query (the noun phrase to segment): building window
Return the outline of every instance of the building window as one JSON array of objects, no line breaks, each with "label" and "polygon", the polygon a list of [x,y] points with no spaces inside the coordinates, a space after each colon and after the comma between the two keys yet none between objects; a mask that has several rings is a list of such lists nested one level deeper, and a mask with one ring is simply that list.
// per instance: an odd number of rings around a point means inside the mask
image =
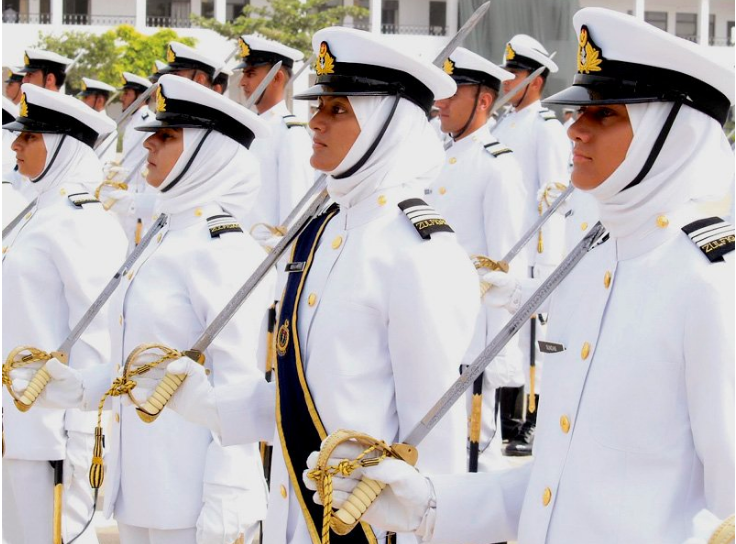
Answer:
[{"label": "building window", "polygon": [[250,3],[249,1],[237,0],[229,0],[226,5],[226,20],[230,22],[242,14],[242,10],[246,5]]},{"label": "building window", "polygon": [[398,0],[385,0],[382,4],[382,24],[384,28],[384,32],[392,34],[398,33],[399,15],[399,4]]},{"label": "building window", "polygon": [[667,31],[667,12],[651,11],[645,11],[645,21],[650,24],[664,31]]},{"label": "building window", "polygon": [[715,35],[716,15],[714,14],[710,14],[709,17],[709,39],[708,43],[711,45],[715,44],[714,43]]},{"label": "building window", "polygon": [[675,33],[679,37],[693,41],[697,41],[697,14],[685,13],[676,13],[676,29]]},{"label": "building window", "polygon": [[446,21],[446,1],[430,1],[429,6],[429,34],[434,35],[441,36],[445,35]]}]

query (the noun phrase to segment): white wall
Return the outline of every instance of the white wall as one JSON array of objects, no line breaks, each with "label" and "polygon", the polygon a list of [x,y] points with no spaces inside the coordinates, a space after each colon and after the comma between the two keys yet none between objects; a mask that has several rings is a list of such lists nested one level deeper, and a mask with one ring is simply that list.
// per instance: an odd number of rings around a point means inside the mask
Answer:
[{"label": "white wall", "polygon": [[134,1],[108,0],[90,0],[90,14],[93,15],[116,16],[135,16],[135,9],[136,5]]}]

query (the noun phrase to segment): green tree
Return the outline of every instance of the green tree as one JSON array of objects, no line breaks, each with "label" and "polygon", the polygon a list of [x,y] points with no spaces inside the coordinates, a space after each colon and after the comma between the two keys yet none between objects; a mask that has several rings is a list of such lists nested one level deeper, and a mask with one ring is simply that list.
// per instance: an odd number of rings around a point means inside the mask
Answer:
[{"label": "green tree", "polygon": [[39,41],[32,47],[53,51],[73,59],[81,53],[79,60],[67,75],[66,92],[72,94],[81,89],[81,80],[83,76],[102,81],[118,87],[123,83],[122,72],[126,71],[146,77],[152,73],[155,59],[165,59],[165,50],[168,42],[175,40],[194,47],[196,40],[192,38],[182,38],[172,29],[163,29],[150,36],[141,33],[129,25],[122,25],[99,35],[86,32],[67,31],[60,36],[39,34]]},{"label": "green tree", "polygon": [[270,0],[267,6],[259,7],[248,4],[242,10],[242,14],[231,22],[221,23],[213,19],[195,16],[191,20],[198,26],[211,29],[230,39],[237,39],[240,35],[256,33],[302,51],[307,56],[311,54],[312,48],[311,42],[312,36],[316,31],[326,27],[342,24],[344,18],[349,16],[356,19],[368,17],[369,12],[366,8],[355,6],[330,6],[331,0]]}]

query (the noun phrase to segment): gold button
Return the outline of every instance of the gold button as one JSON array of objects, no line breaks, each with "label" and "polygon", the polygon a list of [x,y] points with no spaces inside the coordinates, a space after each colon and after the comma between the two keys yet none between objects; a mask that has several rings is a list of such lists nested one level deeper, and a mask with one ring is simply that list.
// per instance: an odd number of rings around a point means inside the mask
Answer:
[{"label": "gold button", "polygon": [[610,271],[606,271],[604,275],[604,286],[607,290],[609,288],[611,284],[612,276]]},{"label": "gold button", "polygon": [[583,231],[587,230],[588,226],[588,224],[587,222],[583,222],[582,224],[581,222],[581,230]]},{"label": "gold button", "polygon": [[378,204],[381,206],[385,205],[387,201],[386,197],[384,195],[380,195],[378,198]]},{"label": "gold button", "polygon": [[199,217],[202,216],[203,213],[201,208],[197,208],[194,213],[195,215],[195,216]]},{"label": "gold button", "polygon": [[4,246],[2,249],[2,253],[5,254],[7,252],[8,248],[8,246]]},{"label": "gold button", "polygon": [[570,422],[569,418],[565,415],[564,415],[560,417],[560,426],[563,432],[563,433],[567,434],[569,432],[570,428]]},{"label": "gold button", "polygon": [[543,505],[545,506],[549,505],[550,502],[552,497],[552,493],[551,489],[547,487],[547,488],[544,489],[542,499]]},{"label": "gold button", "polygon": [[456,164],[457,160],[455,157],[453,157],[449,159],[449,163],[452,164]]},{"label": "gold button", "polygon": [[280,491],[281,495],[285,500],[287,496],[287,491],[286,487],[282,484],[280,487]]},{"label": "gold button", "polygon": [[447,191],[445,187],[440,187],[439,192],[442,195],[444,195]]},{"label": "gold button", "polygon": [[343,240],[341,236],[338,236],[334,239],[333,240],[331,246],[334,249],[338,249],[341,245]]},{"label": "gold button", "polygon": [[162,239],[162,234],[158,234],[157,238],[157,242],[160,243]]},{"label": "gold button", "polygon": [[30,212],[26,214],[25,219],[26,220],[30,219],[32,215],[32,213]]},{"label": "gold button", "polygon": [[581,357],[584,361],[585,360],[587,359],[590,353],[590,344],[587,342],[585,342],[582,347],[581,353]]},{"label": "gold button", "polygon": [[308,304],[309,306],[313,306],[315,305],[317,300],[317,296],[315,293],[311,293],[308,298]]},{"label": "gold button", "polygon": [[134,273],[132,270],[127,276],[128,279],[131,280],[132,280]]},{"label": "gold button", "polygon": [[119,423],[120,421],[120,417],[119,413],[115,413],[115,419],[116,423]]},{"label": "gold button", "polygon": [[669,223],[669,219],[664,215],[659,215],[656,220],[657,226],[661,228],[665,228],[668,227]]},{"label": "gold button", "polygon": [[119,319],[119,324],[122,325],[123,323],[123,316],[124,315],[120,314]]},{"label": "gold button", "polygon": [[61,190],[60,188],[59,194],[63,196],[67,194],[66,190],[63,187]]}]

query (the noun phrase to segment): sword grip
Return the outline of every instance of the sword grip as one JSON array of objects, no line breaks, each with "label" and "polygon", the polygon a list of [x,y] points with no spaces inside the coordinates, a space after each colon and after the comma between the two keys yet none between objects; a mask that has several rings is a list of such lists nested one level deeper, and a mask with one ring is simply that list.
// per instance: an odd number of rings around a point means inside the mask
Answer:
[{"label": "sword grip", "polygon": [[385,487],[385,483],[365,477],[359,482],[341,508],[337,510],[334,515],[349,528],[347,532],[342,532],[339,524],[333,525],[332,529],[339,535],[347,534],[359,520],[368,508],[378,496]]},{"label": "sword grip", "polygon": [[151,423],[155,420],[176,391],[186,378],[186,374],[171,374],[167,372],[142,407],[135,409],[138,415],[145,423]]},{"label": "sword grip", "polygon": [[51,377],[44,367],[42,367],[35,373],[28,386],[22,395],[20,399],[14,400],[16,407],[22,412],[28,411],[51,379]]}]

